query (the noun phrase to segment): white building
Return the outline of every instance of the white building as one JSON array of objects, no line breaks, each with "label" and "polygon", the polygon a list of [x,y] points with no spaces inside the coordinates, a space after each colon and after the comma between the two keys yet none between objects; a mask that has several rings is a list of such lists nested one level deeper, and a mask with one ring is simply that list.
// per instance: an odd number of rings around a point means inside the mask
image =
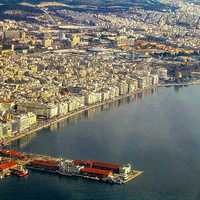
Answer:
[{"label": "white building", "polygon": [[85,104],[85,97],[83,96],[73,96],[69,98],[68,103],[68,112],[73,112],[71,111],[77,110],[84,106]]},{"label": "white building", "polygon": [[151,74],[152,80],[152,85],[158,85],[159,83],[159,78],[157,74]]},{"label": "white building", "polygon": [[130,79],[132,80],[129,80],[128,87],[128,93],[131,94],[135,92],[138,88],[138,81],[134,79]]},{"label": "white building", "polygon": [[119,93],[120,95],[124,95],[128,93],[128,84],[125,82],[121,82],[121,84],[120,82],[118,86],[119,88]]},{"label": "white building", "polygon": [[147,86],[147,81],[146,77],[139,77],[138,80],[138,87],[141,89],[145,89]]},{"label": "white building", "polygon": [[102,93],[98,93],[92,92],[90,93],[86,93],[85,96],[85,104],[88,105],[94,104],[100,102],[101,102],[102,98]]},{"label": "white building", "polygon": [[160,80],[168,80],[168,73],[167,75],[168,72],[166,68],[160,68],[158,71],[158,75]]},{"label": "white building", "polygon": [[36,118],[36,114],[29,112],[28,113],[19,115],[15,117],[16,120],[18,124],[18,128],[19,130],[17,131],[21,132],[29,128],[33,125],[36,124],[37,120]]},{"label": "white building", "polygon": [[68,102],[60,102],[58,105],[58,115],[66,115],[68,112],[68,105],[69,107]]},{"label": "white building", "polygon": [[54,104],[45,104],[39,103],[32,102],[28,103],[19,103],[17,106],[17,110],[22,111],[28,112],[32,112],[38,116],[39,117],[50,118],[54,117],[58,115],[58,106]]},{"label": "white building", "polygon": [[110,91],[109,90],[105,90],[103,91],[102,92],[102,101],[105,101],[110,99]]},{"label": "white building", "polygon": [[3,139],[12,135],[12,126],[10,122],[6,122],[8,123],[0,123],[0,139]]}]

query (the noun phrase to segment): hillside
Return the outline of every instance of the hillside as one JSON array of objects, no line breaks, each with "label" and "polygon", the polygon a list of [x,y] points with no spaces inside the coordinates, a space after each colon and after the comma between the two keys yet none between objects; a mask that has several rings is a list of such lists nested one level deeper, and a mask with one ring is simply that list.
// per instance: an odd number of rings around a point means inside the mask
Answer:
[{"label": "hillside", "polygon": [[[149,10],[165,10],[174,9],[170,5],[162,3],[158,0],[52,0],[54,2],[64,3],[68,5],[79,6],[83,5],[88,6],[94,6],[98,8],[99,8],[99,12],[101,9],[107,9],[108,7],[115,6],[115,7],[119,6],[123,8],[135,7],[135,6],[143,8]],[[32,4],[38,4],[46,2],[49,2],[50,0],[0,0],[0,2],[1,4],[12,5],[12,6],[19,3],[26,2]]]}]

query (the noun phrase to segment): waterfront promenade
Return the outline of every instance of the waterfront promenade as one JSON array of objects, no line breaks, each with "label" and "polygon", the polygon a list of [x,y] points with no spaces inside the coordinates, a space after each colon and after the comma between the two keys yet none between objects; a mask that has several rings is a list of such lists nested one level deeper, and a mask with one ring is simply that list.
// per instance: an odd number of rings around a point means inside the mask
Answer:
[{"label": "waterfront promenade", "polygon": [[163,87],[180,86],[199,85],[200,83],[200,81],[198,80],[196,81],[189,82],[187,83],[174,83],[164,84],[160,84],[157,86],[147,88],[143,90],[142,89],[138,89],[135,93],[132,93],[124,95],[119,96],[114,98],[107,101],[100,102],[96,104],[88,106],[85,106],[78,110],[68,113],[65,115],[55,117],[51,119],[46,120],[42,120],[32,127],[14,136],[7,138],[5,142],[4,141],[3,146],[7,146],[11,144],[13,142],[24,137],[34,133],[35,134],[39,133],[40,130],[50,127],[50,126],[55,124],[68,118],[72,117],[76,115],[84,112],[90,110],[94,109],[100,106],[114,102],[124,98],[129,97],[150,89],[157,87]]},{"label": "waterfront promenade", "polygon": [[125,98],[129,97],[150,89],[155,88],[155,86],[153,87],[147,88],[143,90],[142,89],[138,89],[135,93],[125,94],[127,95],[121,95],[112,99],[94,104],[95,105],[85,106],[78,110],[68,113],[65,115],[55,117],[51,119],[38,121],[37,124],[31,127],[23,132],[17,134],[8,138],[7,137],[5,142],[3,142],[2,146],[7,146],[11,144],[13,142],[24,137],[34,133],[35,134],[39,133],[39,131],[45,128],[47,128],[57,123],[66,119],[74,116],[89,110],[91,110],[103,105],[111,103],[119,100]]}]

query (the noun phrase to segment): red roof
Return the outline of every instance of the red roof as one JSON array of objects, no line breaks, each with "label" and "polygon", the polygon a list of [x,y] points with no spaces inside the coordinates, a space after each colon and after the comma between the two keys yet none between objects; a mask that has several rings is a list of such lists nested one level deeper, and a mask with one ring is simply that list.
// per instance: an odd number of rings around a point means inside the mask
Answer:
[{"label": "red roof", "polygon": [[93,162],[93,165],[102,167],[106,167],[116,169],[120,168],[122,165],[113,163],[103,162],[92,160],[94,161],[90,161]]},{"label": "red roof", "polygon": [[22,153],[14,150],[6,150],[2,149],[1,151],[0,149],[0,153],[6,155],[20,158],[23,158],[24,156]]},{"label": "red roof", "polygon": [[86,166],[87,165],[92,166],[93,164],[94,163],[89,160],[84,160],[86,161],[82,160],[75,160],[72,162],[76,165],[85,165]]},{"label": "red roof", "polygon": [[103,170],[92,168],[84,168],[80,169],[81,172],[88,173],[92,174],[101,175],[107,176],[112,175],[112,171],[108,170]]},{"label": "red roof", "polygon": [[123,165],[113,163],[103,162],[92,160],[84,160],[86,161],[80,160],[75,160],[73,161],[75,165],[81,165],[93,167],[93,166],[96,167],[94,166],[109,168],[114,169],[118,169]]},{"label": "red roof", "polygon": [[59,162],[54,160],[34,160],[30,163],[33,165],[39,165],[43,166],[56,167],[59,165]]},{"label": "red roof", "polygon": [[0,166],[0,171],[12,168],[16,167],[17,163],[14,161],[8,161],[10,162],[1,163]]}]

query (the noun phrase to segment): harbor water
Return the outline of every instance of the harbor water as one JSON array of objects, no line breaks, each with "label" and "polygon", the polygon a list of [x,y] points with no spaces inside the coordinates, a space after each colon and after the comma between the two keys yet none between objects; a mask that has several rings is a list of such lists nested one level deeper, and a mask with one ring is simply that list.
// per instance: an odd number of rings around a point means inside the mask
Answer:
[{"label": "harbor water", "polygon": [[125,185],[111,185],[72,177],[66,177],[38,172],[30,172],[29,176],[25,178],[10,177],[0,180],[0,200],[123,200],[200,200],[200,192],[199,178],[200,170],[200,86],[189,86],[187,87],[175,87],[161,88],[147,91],[130,98],[123,99],[121,100],[78,115],[43,130],[39,134],[24,138],[14,143],[10,148],[16,149],[21,151],[30,152],[74,159],[92,159],[111,162],[124,163],[130,162],[135,168],[144,171],[142,175]]}]

